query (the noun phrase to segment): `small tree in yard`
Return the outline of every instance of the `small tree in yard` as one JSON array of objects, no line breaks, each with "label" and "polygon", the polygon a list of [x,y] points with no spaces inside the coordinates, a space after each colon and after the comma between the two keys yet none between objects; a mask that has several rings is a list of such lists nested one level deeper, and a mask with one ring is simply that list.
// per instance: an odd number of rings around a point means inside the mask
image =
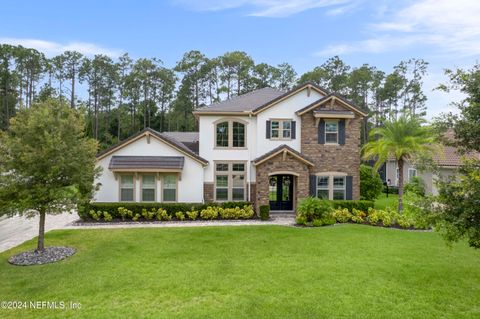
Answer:
[{"label": "small tree in yard", "polygon": [[362,164],[360,167],[360,195],[362,200],[374,200],[382,193],[383,184],[378,172],[368,165]]},{"label": "small tree in yard", "polygon": [[56,214],[73,209],[77,203],[88,200],[92,197],[94,189],[93,181],[98,171],[95,167],[95,156],[97,149],[97,142],[84,136],[85,121],[82,115],[68,106],[57,101],[49,100],[19,111],[16,117],[10,120],[10,126],[8,130],[0,133],[0,214],[24,214],[28,216],[39,215],[39,231],[37,251],[44,251],[44,241],[45,219],[46,214]]},{"label": "small tree in yard", "polygon": [[435,142],[435,137],[430,131],[428,127],[421,125],[425,122],[417,117],[406,114],[404,114],[397,119],[385,122],[383,126],[373,129],[370,133],[370,141],[363,147],[363,157],[366,159],[377,159],[374,168],[376,170],[390,158],[394,158],[397,162],[397,166],[400,171],[398,185],[399,190],[398,195],[398,212],[403,211],[403,190],[404,184],[403,171],[404,165],[406,160],[411,160],[417,157],[425,157],[429,154],[431,154],[439,147]]}]

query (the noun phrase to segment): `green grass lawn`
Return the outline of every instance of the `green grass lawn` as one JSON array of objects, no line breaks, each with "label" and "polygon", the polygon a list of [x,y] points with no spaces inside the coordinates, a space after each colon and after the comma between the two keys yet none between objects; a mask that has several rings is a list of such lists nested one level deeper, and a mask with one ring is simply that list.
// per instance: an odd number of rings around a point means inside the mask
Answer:
[{"label": "green grass lawn", "polygon": [[59,263],[39,266],[22,267],[9,265],[6,259],[12,255],[35,246],[32,240],[0,255],[0,299],[28,301],[66,301],[81,302],[81,310],[0,310],[0,318],[285,318],[480,318],[480,253],[462,243],[448,248],[438,234],[429,232],[415,232],[358,225],[341,225],[320,228],[301,228],[274,226],[251,226],[196,228],[162,228],[99,230],[61,230],[47,233],[46,240],[47,245],[66,245],[78,248],[77,254]]},{"label": "green grass lawn", "polygon": [[382,193],[375,201],[374,206],[377,209],[384,209],[388,207],[390,207],[396,209],[398,206],[398,195],[394,194],[389,194],[387,198],[386,194]]}]

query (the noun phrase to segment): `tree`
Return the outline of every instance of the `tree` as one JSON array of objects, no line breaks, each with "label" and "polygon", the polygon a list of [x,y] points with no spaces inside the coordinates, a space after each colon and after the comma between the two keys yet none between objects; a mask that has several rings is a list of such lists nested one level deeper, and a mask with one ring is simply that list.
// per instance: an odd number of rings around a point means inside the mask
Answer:
[{"label": "tree", "polygon": [[383,184],[378,172],[368,165],[362,164],[360,167],[360,195],[362,200],[374,200],[382,193]]},{"label": "tree", "polygon": [[71,108],[75,108],[75,87],[77,78],[79,73],[83,58],[83,56],[81,53],[74,51],[65,51],[62,55],[63,66],[66,68],[64,72],[65,78],[71,81],[71,92],[70,104]]},{"label": "tree", "polygon": [[403,171],[405,160],[413,160],[418,156],[425,156],[428,154],[432,154],[439,148],[429,128],[421,125],[425,123],[425,121],[417,117],[412,116],[408,114],[403,114],[396,119],[385,122],[383,127],[378,127],[371,130],[370,135],[370,141],[363,148],[363,157],[366,159],[376,159],[374,169],[378,170],[380,166],[390,158],[394,158],[397,162],[398,168],[400,173],[398,184],[399,190],[398,211],[403,212],[403,202],[404,184]]},{"label": "tree", "polygon": [[98,171],[95,167],[95,156],[97,149],[97,143],[93,140],[85,137],[84,131],[85,125],[83,116],[63,103],[53,100],[44,103],[34,104],[28,109],[21,110],[15,118],[11,119],[9,130],[0,133],[0,172],[0,207],[0,214],[13,213],[32,215],[38,214],[40,218],[37,251],[44,251],[45,214],[56,214],[73,209],[77,203],[88,200],[92,197],[94,189],[93,181]]},{"label": "tree", "polygon": [[458,178],[440,181],[438,187],[439,191],[438,202],[440,203],[439,208],[440,229],[448,241],[457,241],[463,238],[467,239],[470,246],[476,248],[480,248],[480,212],[479,208],[480,198],[480,91],[480,65],[476,64],[471,70],[447,70],[446,74],[450,77],[450,85],[442,85],[441,89],[448,91],[452,89],[458,89],[467,95],[466,99],[456,104],[460,111],[460,115],[447,115],[447,126],[452,126],[456,137],[449,142],[466,155],[463,163],[459,170]]}]

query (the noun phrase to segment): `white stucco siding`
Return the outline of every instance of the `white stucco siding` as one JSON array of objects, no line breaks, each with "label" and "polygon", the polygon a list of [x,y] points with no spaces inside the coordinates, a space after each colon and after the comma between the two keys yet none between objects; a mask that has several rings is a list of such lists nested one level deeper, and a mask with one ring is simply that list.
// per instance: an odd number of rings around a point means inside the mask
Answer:
[{"label": "white stucco siding", "polygon": [[[258,157],[275,148],[283,144],[285,144],[300,152],[301,152],[301,119],[295,113],[295,112],[316,101],[323,96],[315,90],[310,90],[310,95],[308,95],[308,90],[305,89],[276,104],[270,108],[263,111],[257,115],[257,144],[254,153],[254,158]],[[266,138],[266,122],[273,119],[290,119],[296,121],[296,138],[289,140],[274,140]]]},{"label": "white stucco siding", "polygon": [[[101,175],[94,183],[101,183],[100,189],[95,194],[94,200],[100,202],[115,202],[119,201],[119,179],[115,179],[115,174],[108,169],[111,157],[120,155],[127,156],[183,156],[185,159],[184,166],[178,184],[178,195],[177,202],[203,202],[203,166],[197,161],[168,145],[160,141],[153,137],[150,138],[150,145],[147,141],[146,136],[129,144],[113,153],[98,161],[97,165],[103,168]],[[135,184],[135,201],[139,201],[141,188],[140,179],[136,179]],[[156,198],[161,200],[161,181],[157,179],[157,187]]]}]

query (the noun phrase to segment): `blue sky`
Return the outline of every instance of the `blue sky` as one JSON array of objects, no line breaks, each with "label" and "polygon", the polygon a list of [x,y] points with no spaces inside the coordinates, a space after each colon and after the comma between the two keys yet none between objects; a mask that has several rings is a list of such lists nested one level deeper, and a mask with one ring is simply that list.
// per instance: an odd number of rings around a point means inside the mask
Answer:
[{"label": "blue sky", "polygon": [[422,58],[430,62],[429,75],[425,81],[425,89],[429,98],[428,107],[428,117],[450,109],[448,103],[462,97],[457,93],[448,94],[431,91],[434,87],[445,80],[441,69],[456,67],[471,67],[480,57],[480,0],[419,0],[415,1],[351,0],[224,0],[106,1],[15,1],[4,0],[2,6],[3,15],[0,21],[0,43],[20,44],[38,49],[50,56],[67,49],[80,51],[88,55],[104,53],[115,57],[126,51],[133,57],[157,57],[163,60],[167,67],[172,67],[185,51],[197,49],[211,57],[233,50],[244,50],[258,62],[276,64],[289,61],[300,74],[317,66],[333,55],[337,55],[354,67],[368,62],[388,72],[401,60],[413,57]]}]

